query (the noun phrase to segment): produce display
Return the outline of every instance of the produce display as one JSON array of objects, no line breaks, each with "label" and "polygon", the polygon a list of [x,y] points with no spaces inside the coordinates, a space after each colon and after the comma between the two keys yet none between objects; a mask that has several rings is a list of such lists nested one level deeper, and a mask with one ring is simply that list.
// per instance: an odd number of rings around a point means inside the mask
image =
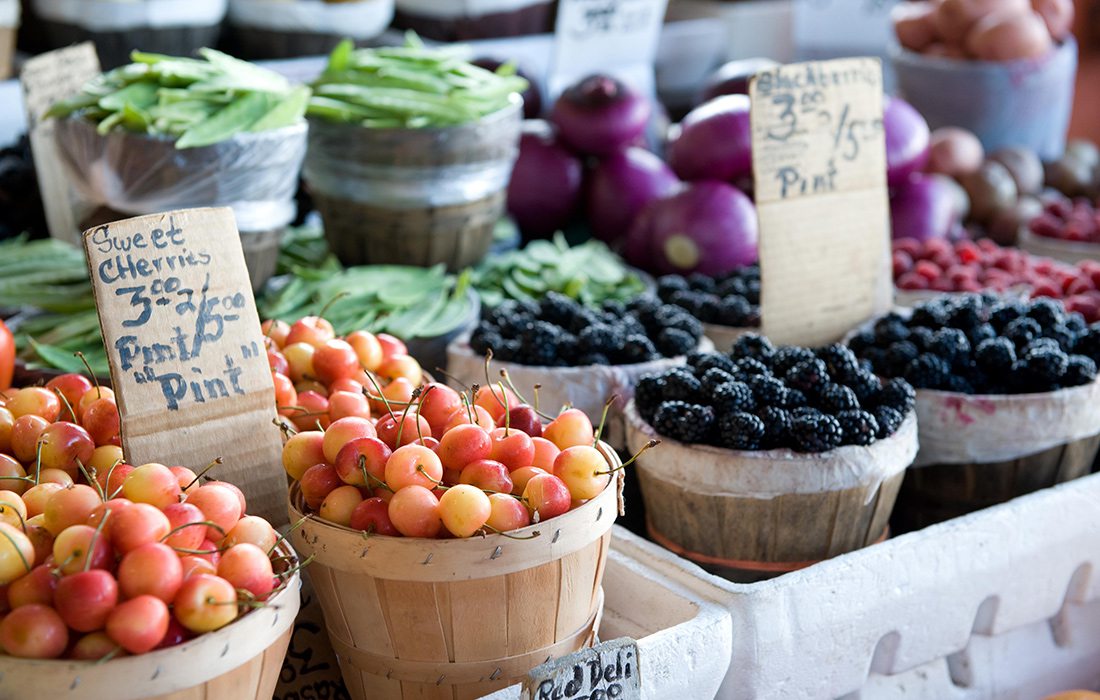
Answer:
[{"label": "produce display", "polygon": [[277,593],[294,572],[294,557],[278,549],[279,537],[266,519],[246,514],[245,497],[237,487],[222,481],[205,481],[189,468],[152,463],[135,466],[126,464],[118,444],[119,416],[113,394],[77,374],[65,374],[42,386],[5,391],[0,413],[0,591],[0,650],[20,658],[98,660],[170,647],[225,626]]},{"label": "produce display", "polygon": [[134,63],[105,73],[87,84],[78,95],[57,103],[47,113],[47,117],[62,118],[75,115],[96,123],[98,133],[105,134],[115,129],[176,138],[175,146],[180,149],[212,145],[241,133],[273,130],[301,122],[310,93],[308,88],[294,86],[280,75],[211,49],[200,49],[201,60],[133,52]]},{"label": "produce display", "polygon": [[516,76],[514,66],[506,65],[494,72],[468,63],[455,52],[444,49],[426,49],[415,35],[409,34],[406,46],[355,50],[352,41],[345,41],[335,48],[323,73],[313,85],[314,95],[309,101],[308,116],[343,123],[352,123],[372,128],[420,128],[468,123],[507,107],[513,93],[522,93],[527,87],[526,81]]},{"label": "produce display", "polygon": [[1100,215],[1094,203],[1084,198],[1071,199],[1063,197],[1046,201],[1042,212],[1029,222],[1028,229],[1035,235],[1062,241],[1100,244]]},{"label": "produce display", "polygon": [[841,344],[815,349],[793,346],[774,347],[765,337],[749,334],[738,339],[730,353],[695,353],[688,357],[688,365],[641,378],[636,386],[635,403],[639,415],[659,433],[685,443],[710,444],[737,450],[791,449],[797,452],[825,452],[844,445],[867,445],[894,434],[914,405],[915,396],[912,387],[904,380],[883,381],[859,363],[853,353]]},{"label": "produce display", "polygon": [[1044,392],[1087,384],[1095,380],[1100,356],[1100,324],[1087,325],[1079,313],[1067,313],[1059,302],[1044,297],[1028,302],[974,294],[957,297],[941,297],[916,306],[909,317],[894,313],[886,316],[852,338],[848,344],[861,360],[869,361],[875,372],[884,377],[902,377],[918,389],[933,389],[968,394],[1022,394]]},{"label": "produce display", "polygon": [[613,471],[597,448],[599,433],[585,414],[575,409],[565,410],[544,425],[537,411],[504,386],[462,394],[442,384],[427,384],[406,402],[387,402],[376,422],[367,414],[342,417],[320,431],[303,431],[292,436],[284,447],[283,464],[290,477],[297,481],[307,506],[322,519],[376,535],[432,538],[450,536],[464,538],[488,531],[505,533],[556,517],[599,495],[611,482]]},{"label": "produce display", "polygon": [[1040,57],[1049,51],[1053,45],[1069,36],[1074,20],[1074,4],[1071,0],[963,0],[921,0],[914,2],[905,2],[897,4],[893,15],[894,27],[898,40],[905,48],[932,56],[990,61],[1007,61]]},{"label": "produce display", "polygon": [[760,326],[760,269],[758,265],[749,265],[715,277],[711,277],[697,273],[685,277],[678,275],[664,275],[657,280],[657,293],[662,302],[683,308],[704,323],[740,328]]},{"label": "produce display", "polygon": [[680,307],[662,303],[650,296],[639,296],[625,304],[615,301],[605,302],[599,310],[583,307],[571,298],[552,292],[538,302],[505,302],[485,313],[470,337],[470,347],[478,354],[490,352],[497,360],[544,367],[633,364],[685,355],[697,347],[703,334],[700,323]]}]

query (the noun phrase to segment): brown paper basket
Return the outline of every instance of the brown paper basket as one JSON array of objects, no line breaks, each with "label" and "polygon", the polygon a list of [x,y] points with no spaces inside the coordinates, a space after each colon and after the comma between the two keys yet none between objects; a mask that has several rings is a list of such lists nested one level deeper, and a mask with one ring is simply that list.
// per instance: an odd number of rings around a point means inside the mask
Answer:
[{"label": "brown paper basket", "polygon": [[[481,538],[442,540],[373,536],[311,518],[291,536],[302,555],[315,555],[309,574],[324,612],[327,629],[351,697],[360,700],[407,700],[418,698],[460,700],[477,698],[514,683],[534,666],[592,644],[602,610],[602,579],[614,521],[619,510],[622,477],[613,480],[602,494],[566,514],[509,534],[520,538],[539,531],[539,536],[524,540],[497,535]],[[296,523],[304,514],[297,483],[290,490],[289,514]],[[621,465],[617,455],[603,442],[599,446],[611,466]]]},{"label": "brown paper basket", "polygon": [[[283,590],[272,597],[267,606],[255,609],[242,618],[217,631],[199,636],[178,646],[141,655],[117,658],[105,663],[58,660],[29,660],[0,655],[0,700],[21,700],[25,698],[143,700],[270,700],[275,690],[300,603],[300,576],[296,571]],[[284,543],[279,550],[283,554],[294,555]]]},{"label": "brown paper basket", "polygon": [[[821,455],[796,455],[770,461],[764,453],[751,453],[697,445],[688,445],[661,436],[661,447],[640,455],[635,463],[646,511],[648,535],[656,542],[713,573],[733,581],[750,582],[777,576],[880,541],[886,537],[888,522],[906,469],[916,451],[916,422],[911,416],[897,433],[866,448],[838,448],[861,451],[854,459],[884,461],[884,468],[860,477],[856,483],[818,484],[813,492],[767,493],[793,474],[808,474],[821,465]],[[635,452],[657,435],[640,417],[631,404],[627,409],[627,449]],[[749,471],[761,493],[735,489],[728,478],[733,471]]]}]

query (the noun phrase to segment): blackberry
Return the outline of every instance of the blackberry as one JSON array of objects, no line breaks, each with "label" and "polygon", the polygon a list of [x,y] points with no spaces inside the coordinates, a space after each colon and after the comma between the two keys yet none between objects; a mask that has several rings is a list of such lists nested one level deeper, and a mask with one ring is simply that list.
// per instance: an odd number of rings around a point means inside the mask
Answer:
[{"label": "blackberry", "polygon": [[[579,308],[571,319],[567,327],[570,332],[578,335],[586,329],[600,323],[601,317],[596,311],[585,308]],[[618,324],[612,324],[614,328]]]},{"label": "blackberry", "polygon": [[663,374],[647,374],[639,378],[634,387],[634,398],[635,404],[639,411],[645,408],[655,408],[664,400],[665,390],[665,380]]},{"label": "blackberry", "polygon": [[613,364],[610,358],[605,354],[597,352],[585,352],[575,355],[574,361],[568,365],[581,367],[586,366],[607,366]]},{"label": "blackberry", "polygon": [[766,448],[775,448],[784,446],[788,444],[791,419],[789,412],[783,409],[769,406],[759,410],[757,414],[764,425],[765,431],[762,441],[762,446]]},{"label": "blackberry", "polygon": [[1025,347],[1020,354],[1021,356],[1033,352],[1044,350],[1060,351],[1061,349],[1057,341],[1049,338],[1037,338]]},{"label": "blackberry", "polygon": [[743,357],[752,358],[767,363],[775,352],[775,348],[766,337],[754,333],[750,333],[741,336],[735,341],[730,352],[731,357]]},{"label": "blackberry", "polygon": [[621,301],[610,299],[611,300],[606,300],[600,305],[600,309],[602,312],[610,314],[616,317],[624,317],[627,313],[626,306]]},{"label": "blackberry", "polygon": [[1050,328],[1059,324],[1062,320],[1065,314],[1065,310],[1061,303],[1053,299],[1044,297],[1032,300],[1028,306],[1027,311],[1027,316],[1037,321],[1042,328]]},{"label": "blackberry", "polygon": [[734,327],[752,327],[749,319],[754,310],[752,305],[743,297],[738,295],[727,295],[719,301],[715,317],[715,322],[722,325]]},{"label": "blackberry", "polygon": [[1086,330],[1087,326],[1083,316],[1078,312],[1066,313],[1064,324],[1076,337]]},{"label": "blackberry", "polygon": [[972,348],[976,347],[983,341],[997,337],[996,330],[988,323],[983,323],[969,330],[966,334],[969,343]]},{"label": "blackberry", "polygon": [[875,334],[871,331],[861,331],[851,338],[848,343],[853,352],[860,356],[866,350],[874,346],[876,341]]},{"label": "blackberry", "polygon": [[861,369],[846,385],[853,391],[862,405],[872,400],[880,391],[882,384],[880,379],[872,372],[866,371]]},{"label": "blackberry", "polygon": [[1100,324],[1094,324],[1082,333],[1078,338],[1074,348],[1075,353],[1088,357],[1095,362],[1100,363]]},{"label": "blackberry", "polygon": [[754,410],[757,402],[753,392],[747,384],[735,381],[720,385],[711,393],[713,406],[720,415],[741,412],[746,412]]},{"label": "blackberry", "polygon": [[894,378],[884,382],[876,398],[877,405],[893,408],[903,415],[907,413],[914,408],[916,401],[915,389],[904,379]]},{"label": "blackberry", "polygon": [[919,356],[920,350],[915,343],[909,340],[892,343],[886,351],[884,361],[888,369],[888,374],[896,374],[902,371],[913,360]]},{"label": "blackberry", "polygon": [[505,300],[486,314],[486,319],[498,325],[501,323],[508,323],[516,319],[530,320],[534,320],[538,313],[538,308],[536,307],[533,313],[520,302],[515,300]]},{"label": "blackberry", "polygon": [[579,307],[576,301],[561,293],[550,291],[540,301],[540,317],[544,320],[558,325],[567,326]]},{"label": "blackberry", "polygon": [[869,445],[876,440],[879,430],[878,422],[873,415],[863,410],[846,410],[840,412],[835,416],[843,432],[842,444],[864,446]]},{"label": "blackberry", "polygon": [[683,401],[698,403],[701,399],[701,384],[687,368],[677,367],[666,372],[664,376],[665,388],[663,396],[665,401]]},{"label": "blackberry", "polygon": [[703,304],[703,296],[695,291],[681,290],[673,293],[668,297],[667,302],[680,308],[697,317],[701,316],[701,311]]},{"label": "blackberry", "polygon": [[563,365],[570,366],[574,365],[578,359],[585,353],[581,351],[577,337],[569,332],[563,331],[560,336],[558,343],[558,358]]},{"label": "blackberry", "polygon": [[1068,356],[1062,351],[1044,347],[1040,347],[1028,351],[1023,357],[1023,366],[1025,371],[1034,381],[1034,386],[1039,389],[1046,390],[1057,388],[1068,368],[1069,360]]},{"label": "blackberry", "polygon": [[904,420],[904,416],[895,409],[887,406],[881,406],[875,409],[873,415],[878,425],[877,438],[882,439],[894,434],[900,427]]},{"label": "blackberry", "polygon": [[815,408],[806,406],[790,409],[789,413],[792,419],[803,417],[816,417],[824,415],[822,412]]},{"label": "blackberry", "polygon": [[656,348],[664,357],[674,357],[685,355],[697,346],[697,338],[686,332],[677,328],[666,328],[659,333],[656,339]]},{"label": "blackberry", "polygon": [[984,341],[978,345],[975,354],[975,359],[978,366],[987,372],[994,373],[1009,372],[1016,361],[1015,347],[1012,341],[1006,338],[994,338]]},{"label": "blackberry", "polygon": [[1091,359],[1082,355],[1070,355],[1066,371],[1063,376],[1062,381],[1063,386],[1070,387],[1084,385],[1092,382],[1097,377],[1097,364]]},{"label": "blackberry", "polygon": [[843,432],[840,422],[833,416],[820,414],[816,416],[802,416],[794,418],[789,429],[792,447],[795,451],[816,453],[829,451],[839,446],[843,439]]},{"label": "blackberry", "polygon": [[739,371],[743,375],[766,375],[770,373],[768,367],[761,362],[753,358],[746,357],[742,357],[735,360],[735,364]]},{"label": "blackberry", "polygon": [[702,388],[705,393],[710,394],[721,385],[737,381],[735,375],[720,368],[711,368],[705,371],[700,379]]},{"label": "blackberry", "polygon": [[688,291],[691,287],[686,279],[678,275],[665,275],[657,279],[657,293],[660,298],[667,301],[667,298],[677,291]]},{"label": "blackberry", "polygon": [[926,302],[918,305],[913,310],[910,320],[912,326],[919,326],[935,328],[943,326],[947,321],[947,310],[939,304],[930,302]]},{"label": "blackberry", "polygon": [[766,435],[766,426],[762,419],[752,413],[744,412],[735,412],[720,416],[717,422],[717,436],[721,445],[728,448],[738,450],[759,450]]},{"label": "blackberry", "polygon": [[950,375],[950,368],[942,358],[931,354],[924,354],[909,363],[903,372],[903,376],[914,388],[929,389],[938,389],[945,385]]},{"label": "blackberry", "polygon": [[977,295],[968,295],[957,300],[947,314],[946,324],[953,328],[965,331],[980,325],[984,320],[984,309],[985,305],[981,297]]},{"label": "blackberry", "polygon": [[881,345],[885,345],[907,339],[911,333],[902,320],[894,315],[890,315],[878,321],[875,326],[874,332],[876,343]]},{"label": "blackberry", "polygon": [[968,356],[971,348],[968,339],[962,331],[955,328],[943,328],[935,333],[929,351],[939,356],[946,362],[950,364]]},{"label": "blackberry", "polygon": [[648,337],[646,328],[634,315],[628,314],[618,318],[617,324],[625,336],[639,335]]},{"label": "blackberry", "polygon": [[768,375],[754,375],[747,378],[745,382],[751,390],[758,404],[764,406],[782,406],[786,399],[787,389],[782,382]]},{"label": "blackberry", "polygon": [[722,300],[718,297],[712,294],[704,294],[699,297],[699,305],[694,315],[701,321],[705,323],[717,323]]},{"label": "blackberry", "polygon": [[660,359],[660,356],[651,340],[645,335],[634,334],[626,336],[622,351],[618,354],[618,358],[625,364],[635,364]]},{"label": "blackberry", "polygon": [[830,383],[822,386],[817,396],[817,406],[825,412],[835,414],[842,411],[859,409],[860,405],[855,393],[845,385]]},{"label": "blackberry", "polygon": [[1025,309],[1021,303],[1014,300],[1004,300],[999,303],[994,305],[990,311],[990,323],[994,329],[1000,332],[1004,331],[1010,323],[1025,315]]},{"label": "blackberry", "polygon": [[652,295],[648,294],[643,294],[631,299],[626,305],[626,311],[635,313],[644,323],[646,318],[652,318],[662,306],[661,301]]},{"label": "blackberry", "polygon": [[793,409],[808,406],[808,399],[804,393],[796,389],[787,388],[785,392],[782,396],[782,400],[780,406],[785,409]]},{"label": "blackberry", "polygon": [[715,280],[710,276],[700,273],[692,273],[685,279],[693,290],[711,293],[715,290],[716,284]]},{"label": "blackberry", "polygon": [[503,344],[503,338],[494,326],[490,326],[483,328],[480,324],[472,334],[470,340],[470,345],[472,350],[479,355],[484,355],[487,351],[492,350],[496,355]]},{"label": "blackberry", "polygon": [[[651,331],[650,335],[656,335],[661,329],[674,328],[683,331],[696,339],[700,338],[703,334],[702,326],[698,320],[682,309],[673,305],[664,305],[658,309],[654,316],[653,328],[646,324],[647,329]],[[645,325],[645,318],[639,318]]]},{"label": "blackberry", "polygon": [[1058,345],[1059,349],[1065,352],[1072,352],[1077,339],[1077,334],[1072,331],[1063,324],[1056,324],[1044,328],[1044,338],[1054,340]]},{"label": "blackberry", "polygon": [[867,350],[863,354],[863,359],[867,361],[870,365],[870,371],[880,374],[888,375],[894,372],[888,359],[887,351],[880,348],[873,347]]},{"label": "blackberry", "polygon": [[808,395],[814,394],[820,386],[829,381],[829,375],[825,363],[818,359],[814,359],[801,362],[796,365],[784,375],[784,382],[791,388],[796,389]]},{"label": "blackberry", "polygon": [[737,371],[734,362],[726,355],[720,353],[710,352],[702,352],[694,351],[688,355],[687,363],[695,369],[697,375],[705,374],[709,369],[720,369],[728,373],[732,374]]},{"label": "blackberry", "polygon": [[778,348],[772,358],[772,371],[777,376],[782,376],[797,364],[804,361],[815,359],[815,354],[807,348],[796,346],[783,346]]},{"label": "blackberry", "polygon": [[626,338],[618,328],[603,324],[594,324],[580,331],[577,336],[579,346],[582,352],[601,353],[609,356],[620,352],[625,345]]},{"label": "blackberry", "polygon": [[673,439],[687,443],[703,443],[708,441],[714,427],[715,417],[713,409],[709,407],[680,401],[666,401],[659,406],[654,416],[653,428],[659,433]]},{"label": "blackberry", "polygon": [[820,349],[817,354],[820,359],[825,362],[827,368],[834,381],[844,383],[859,370],[858,361],[853,352],[846,346],[839,344],[833,344]]},{"label": "blackberry", "polygon": [[945,382],[940,388],[945,391],[967,394],[975,394],[975,389],[972,383],[964,376],[956,374],[952,374],[947,377]]},{"label": "blackberry", "polygon": [[935,336],[935,332],[930,328],[919,327],[911,329],[909,341],[913,343],[921,353],[929,350]]},{"label": "blackberry", "polygon": [[1003,336],[1012,341],[1018,348],[1022,348],[1028,344],[1033,340],[1041,336],[1042,330],[1037,321],[1028,317],[1020,317],[1008,323],[1003,332]]}]

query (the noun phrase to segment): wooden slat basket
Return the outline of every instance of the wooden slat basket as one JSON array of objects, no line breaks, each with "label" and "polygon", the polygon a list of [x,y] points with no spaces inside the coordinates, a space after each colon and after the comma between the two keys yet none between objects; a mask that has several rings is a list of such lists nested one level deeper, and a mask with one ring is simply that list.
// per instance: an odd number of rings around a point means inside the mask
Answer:
[{"label": "wooden slat basket", "polygon": [[886,537],[889,518],[906,469],[917,452],[916,416],[910,415],[895,434],[868,447],[844,446],[823,454],[799,454],[787,449],[753,452],[732,450],[704,445],[689,445],[661,436],[639,416],[632,402],[626,409],[628,450],[635,452],[652,439],[660,438],[660,448],[640,454],[635,464],[646,510],[647,531],[653,540],[711,572],[734,581],[749,582],[777,576],[874,543]]},{"label": "wooden slat basket", "polygon": [[[108,698],[115,700],[270,700],[275,690],[300,604],[300,576],[296,571],[282,590],[273,596],[265,607],[257,608],[218,631],[206,634],[174,647],[141,655],[116,658],[105,663],[62,660],[29,660],[0,655],[0,700],[23,700],[29,698],[80,700]],[[293,557],[293,551],[284,543],[279,553]]]},{"label": "wooden slat basket", "polygon": [[[462,700],[477,698],[514,683],[533,667],[591,644],[598,630],[602,606],[602,579],[614,521],[621,505],[621,471],[602,494],[562,516],[505,535],[444,540],[373,536],[312,518],[292,534],[296,548],[305,556],[315,555],[309,573],[324,613],[326,626],[351,697],[358,700],[408,700],[415,698]],[[290,490],[289,515],[294,523],[303,516],[304,505],[296,483]],[[621,465],[616,453],[603,443],[599,446],[611,467]]]}]

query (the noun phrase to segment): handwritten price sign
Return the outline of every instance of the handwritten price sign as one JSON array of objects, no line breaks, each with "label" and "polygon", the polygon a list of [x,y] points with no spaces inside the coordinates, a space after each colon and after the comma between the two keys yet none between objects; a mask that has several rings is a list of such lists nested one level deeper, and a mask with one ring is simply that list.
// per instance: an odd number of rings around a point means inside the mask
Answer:
[{"label": "handwritten price sign", "polygon": [[877,59],[848,59],[783,66],[758,74],[751,85],[755,191],[761,230],[762,314],[765,333],[775,342],[817,345],[835,341],[856,324],[887,309],[892,303],[885,151],[882,117],[883,96],[881,67]]},{"label": "handwritten price sign", "polygon": [[123,448],[129,463],[164,462],[198,468],[221,456],[225,465],[217,476],[240,485],[249,499],[249,511],[284,521],[285,486],[278,469],[282,445],[275,419],[274,390],[239,236],[230,208],[188,210],[135,218],[96,227],[84,232],[84,243],[122,421]]}]

